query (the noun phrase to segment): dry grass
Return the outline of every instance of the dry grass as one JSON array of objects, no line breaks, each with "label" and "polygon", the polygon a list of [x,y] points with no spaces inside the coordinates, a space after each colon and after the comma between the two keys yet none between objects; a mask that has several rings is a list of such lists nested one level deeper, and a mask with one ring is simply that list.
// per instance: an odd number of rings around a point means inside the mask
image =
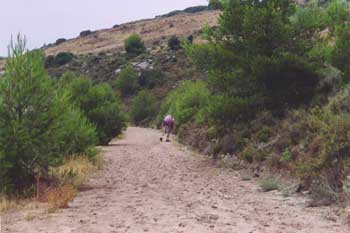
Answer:
[{"label": "dry grass", "polygon": [[103,154],[102,153],[98,153],[96,156],[96,157],[94,161],[94,165],[98,170],[102,170],[104,166],[105,161],[104,160]]},{"label": "dry grass", "polygon": [[17,207],[18,203],[17,201],[11,200],[5,197],[0,197],[0,213],[2,213],[10,209]]},{"label": "dry grass", "polygon": [[31,210],[39,208],[42,204],[41,204],[34,198],[23,199],[19,198],[8,198],[4,196],[0,196],[0,214],[3,213],[4,213],[9,210],[15,209],[26,210]]},{"label": "dry grass", "polygon": [[[50,174],[59,181],[60,185],[71,184],[75,187],[77,187],[83,183],[86,179],[89,174],[97,170],[97,166],[95,166],[86,156],[80,155],[82,156],[75,156],[70,158],[66,160],[62,166],[56,167],[50,169]],[[99,156],[97,157],[101,156],[103,155],[97,155]]]},{"label": "dry grass", "polygon": [[173,35],[182,36],[187,36],[197,32],[203,28],[206,25],[214,26],[218,24],[217,20],[220,13],[220,11],[206,11],[192,14],[181,14],[166,18],[158,18],[127,23],[115,28],[99,30],[86,37],[80,37],[69,40],[59,45],[48,48],[44,51],[48,55],[53,55],[64,51],[68,51],[77,54],[98,53],[104,51],[114,50],[123,48],[125,39],[131,34],[135,32],[141,35],[142,38],[149,47],[153,42],[161,39],[165,37],[169,37]]},{"label": "dry grass", "polygon": [[60,187],[51,187],[47,189],[45,193],[45,197],[47,202],[50,206],[49,212],[52,212],[60,208],[66,208],[68,207],[68,203],[74,199],[77,194],[77,189],[71,184],[66,184]]},{"label": "dry grass", "polygon": [[[49,187],[44,191],[42,199],[47,202],[44,206],[44,208],[48,208],[48,213],[54,212],[58,209],[68,207],[68,203],[74,199],[78,192],[78,187],[83,184],[89,175],[95,171],[103,169],[104,162],[103,157],[103,153],[98,153],[93,163],[85,156],[75,156],[66,160],[64,164],[61,166],[50,169],[50,174],[58,181],[58,185],[55,187]],[[40,206],[42,206],[35,198],[29,199],[22,199],[14,198],[10,199],[0,195],[0,213],[3,213],[11,209],[26,210],[36,209]],[[28,215],[26,219],[28,221],[32,220],[33,215]]]},{"label": "dry grass", "polygon": [[100,153],[98,153],[93,163],[85,155],[75,156],[67,159],[63,165],[55,168],[51,168],[50,172],[52,176],[56,178],[59,182],[59,187],[49,187],[45,192],[45,199],[50,206],[49,212],[53,212],[60,208],[68,208],[68,203],[74,199],[78,192],[78,187],[82,185],[90,174],[95,171],[103,169],[103,155]]}]

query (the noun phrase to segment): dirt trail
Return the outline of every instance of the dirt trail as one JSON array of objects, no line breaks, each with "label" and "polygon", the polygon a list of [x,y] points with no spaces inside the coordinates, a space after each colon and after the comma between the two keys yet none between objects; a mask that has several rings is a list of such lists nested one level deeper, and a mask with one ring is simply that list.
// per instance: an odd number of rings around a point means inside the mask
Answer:
[{"label": "dirt trail", "polygon": [[113,142],[110,147],[105,147],[107,164],[105,170],[96,174],[90,179],[89,183],[94,189],[80,193],[69,208],[42,218],[31,221],[18,219],[14,216],[9,216],[3,220],[3,232],[40,233],[137,233],[141,232],[164,233],[205,233],[209,232],[224,233],[332,233],[349,232],[338,218],[334,217],[330,208],[305,208],[306,199],[302,197],[293,197],[285,198],[278,192],[262,193],[254,181],[242,181],[238,172],[232,172],[214,166],[202,156],[195,155],[184,148],[171,143],[159,143],[159,132],[149,129],[129,128],[123,140]]}]

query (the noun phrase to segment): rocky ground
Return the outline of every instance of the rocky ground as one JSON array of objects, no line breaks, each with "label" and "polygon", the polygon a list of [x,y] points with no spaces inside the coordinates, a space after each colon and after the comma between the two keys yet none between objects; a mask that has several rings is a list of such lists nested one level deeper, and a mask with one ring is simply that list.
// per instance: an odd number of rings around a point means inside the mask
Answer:
[{"label": "rocky ground", "polygon": [[105,148],[106,169],[92,176],[87,185],[89,188],[79,194],[77,198],[71,203],[69,208],[55,213],[32,218],[24,217],[23,213],[17,212],[11,212],[3,216],[1,232],[12,233],[20,232],[33,233],[125,233],[151,232],[156,233],[235,233],[334,233],[350,232],[345,225],[330,207],[314,208],[306,207],[307,198],[302,196],[283,197],[278,191],[263,193],[254,180],[244,181],[238,171],[231,171],[216,166],[203,156],[194,153],[175,143],[159,142],[160,133],[154,130],[138,128],[129,128],[124,139],[115,141]]}]

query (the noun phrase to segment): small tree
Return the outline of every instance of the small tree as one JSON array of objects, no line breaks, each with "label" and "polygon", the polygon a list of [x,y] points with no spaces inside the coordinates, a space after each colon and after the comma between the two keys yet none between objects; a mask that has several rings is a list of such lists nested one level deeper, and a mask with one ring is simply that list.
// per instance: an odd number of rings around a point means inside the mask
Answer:
[{"label": "small tree", "polygon": [[209,9],[214,10],[219,10],[223,9],[223,6],[221,0],[209,0],[209,6],[208,4]]},{"label": "small tree", "polygon": [[172,36],[168,41],[168,47],[172,50],[177,50],[181,47],[181,43],[177,36]]},{"label": "small tree", "polygon": [[[48,76],[44,68],[43,54],[39,51],[31,52],[27,52],[25,48],[25,40],[18,35],[17,44],[11,43],[6,69],[5,77],[0,79],[0,188],[0,192],[8,192],[13,190],[23,189],[29,187],[35,179],[36,172],[40,171],[45,174],[48,170],[48,166],[59,164],[62,160],[67,151],[64,147],[68,140],[62,133],[62,129],[66,127],[64,116],[69,110],[70,106],[67,100],[58,96],[51,80]],[[80,124],[80,121],[70,122],[72,127]]]},{"label": "small tree", "polygon": [[74,56],[72,53],[68,52],[61,52],[59,53],[55,56],[54,63],[59,66],[64,65],[68,63],[73,60]]},{"label": "small tree", "polygon": [[144,52],[145,52],[146,49],[144,44],[139,34],[133,33],[135,34],[130,35],[124,42],[125,49],[128,54],[132,56],[136,56]]},{"label": "small tree", "polygon": [[116,86],[122,95],[122,96],[126,96],[134,93],[138,86],[138,74],[136,70],[131,66],[128,66],[124,68],[117,77],[116,84]]},{"label": "small tree", "polygon": [[60,38],[56,40],[55,45],[58,45],[63,43],[67,41],[66,40],[65,38]]}]

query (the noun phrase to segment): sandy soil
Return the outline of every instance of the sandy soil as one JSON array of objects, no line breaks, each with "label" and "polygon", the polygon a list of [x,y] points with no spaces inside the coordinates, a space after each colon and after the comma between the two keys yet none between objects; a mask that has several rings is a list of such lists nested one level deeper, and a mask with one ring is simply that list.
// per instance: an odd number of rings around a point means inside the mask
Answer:
[{"label": "sandy soil", "polygon": [[107,165],[105,170],[94,175],[88,183],[93,189],[80,193],[68,209],[44,217],[25,220],[19,217],[20,213],[11,213],[4,217],[2,228],[3,232],[50,233],[136,233],[141,232],[164,233],[236,233],[334,233],[350,232],[330,208],[306,208],[306,198],[299,196],[285,198],[278,192],[262,193],[255,181],[243,181],[238,172],[232,172],[215,166],[203,156],[197,155],[174,143],[159,143],[159,132],[149,129],[129,128],[123,140],[113,142],[109,147],[105,147]]}]

